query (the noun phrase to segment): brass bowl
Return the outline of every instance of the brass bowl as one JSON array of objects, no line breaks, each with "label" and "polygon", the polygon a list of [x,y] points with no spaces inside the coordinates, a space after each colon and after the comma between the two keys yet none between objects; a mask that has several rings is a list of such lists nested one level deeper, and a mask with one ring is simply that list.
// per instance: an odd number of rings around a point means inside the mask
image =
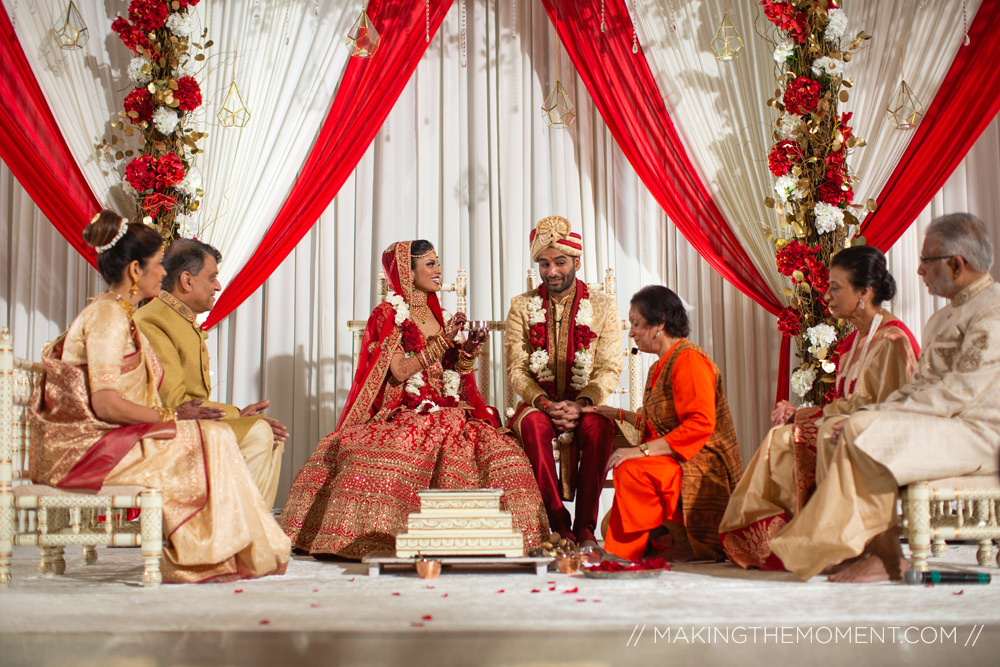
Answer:
[{"label": "brass bowl", "polygon": [[559,571],[564,574],[575,574],[581,569],[582,560],[579,554],[556,554],[556,564]]},{"label": "brass bowl", "polygon": [[441,561],[432,559],[422,558],[416,562],[416,571],[421,578],[428,579],[433,579],[438,577],[441,571],[442,567]]},{"label": "brass bowl", "polygon": [[602,559],[602,554],[600,550],[592,546],[581,547],[579,551],[580,556],[583,563],[592,564],[600,563]]}]

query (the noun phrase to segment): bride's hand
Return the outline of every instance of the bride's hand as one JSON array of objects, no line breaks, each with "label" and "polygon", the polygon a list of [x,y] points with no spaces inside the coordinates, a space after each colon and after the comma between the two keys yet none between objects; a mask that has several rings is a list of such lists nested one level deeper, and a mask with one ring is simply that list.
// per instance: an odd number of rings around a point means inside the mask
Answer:
[{"label": "bride's hand", "polygon": [[467,314],[458,311],[452,318],[448,324],[445,333],[445,337],[450,343],[454,343],[454,339],[464,328],[468,320]]},{"label": "bride's hand", "polygon": [[468,337],[462,346],[464,351],[469,354],[475,354],[487,336],[487,330],[484,328],[470,331]]}]

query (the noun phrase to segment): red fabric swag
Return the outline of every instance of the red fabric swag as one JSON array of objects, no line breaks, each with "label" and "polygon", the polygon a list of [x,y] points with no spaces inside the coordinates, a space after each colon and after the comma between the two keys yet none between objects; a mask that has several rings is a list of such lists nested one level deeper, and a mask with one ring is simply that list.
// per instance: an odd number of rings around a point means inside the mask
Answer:
[{"label": "red fabric swag", "polygon": [[[328,116],[304,165],[283,206],[251,258],[220,296],[204,325],[208,330],[227,316],[260,287],[310,229],[329,205],[364,154],[412,75],[427,47],[425,36],[425,3],[408,0],[370,0],[367,11],[383,39],[374,57],[366,59],[350,58]],[[454,0],[432,0],[431,5],[431,35],[436,31]]]},{"label": "red fabric swag", "polygon": [[995,59],[1000,50],[1000,0],[983,0],[969,31],[970,44],[960,48],[940,88],[900,161],[897,165],[878,198],[879,209],[865,219],[860,230],[869,245],[887,251],[906,230],[941,188],[1000,109],[1000,72]]},{"label": "red fabric swag", "polygon": [[101,206],[86,182],[77,163],[73,158],[22,49],[4,6],[0,3],[0,137],[0,157],[35,203],[70,244],[92,265],[96,266],[96,254],[83,240],[81,232]]},{"label": "red fabric swag", "polygon": [[[706,261],[727,280],[773,315],[778,315],[781,305],[740,245],[693,166],[668,113],[643,52],[632,53],[631,20],[623,0],[608,0],[605,5],[606,33],[595,33],[595,26],[600,25],[600,3],[565,2],[542,0],[546,10],[598,109],[617,142],[644,183],[680,231]],[[779,367],[778,398],[788,398],[788,364],[786,358]],[[782,352],[787,357],[787,341],[782,342]]]}]

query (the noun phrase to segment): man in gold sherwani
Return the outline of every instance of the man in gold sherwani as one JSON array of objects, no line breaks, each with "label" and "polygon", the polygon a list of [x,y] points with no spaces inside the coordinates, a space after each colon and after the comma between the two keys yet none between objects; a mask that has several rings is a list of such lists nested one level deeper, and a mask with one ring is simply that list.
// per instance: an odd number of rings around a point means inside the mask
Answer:
[{"label": "man in gold sherwani", "polygon": [[918,369],[912,380],[881,403],[863,408],[830,430],[836,444],[817,468],[817,490],[803,509],[772,542],[772,552],[780,557],[786,568],[804,579],[826,571],[834,581],[867,582],[901,578],[908,566],[902,557],[898,529],[894,527],[898,488],[913,482],[971,474],[997,476],[1000,447],[1000,307],[1000,288],[989,275],[994,252],[982,222],[968,214],[955,214],[935,219],[927,230],[918,272],[932,294],[948,298],[951,303],[933,315],[925,327]]},{"label": "man in gold sherwani", "polygon": [[269,400],[260,401],[241,410],[235,406],[210,401],[211,373],[205,333],[197,323],[197,315],[210,310],[221,287],[217,278],[221,253],[210,245],[191,239],[179,239],[165,251],[163,263],[167,273],[159,295],[137,311],[133,321],[148,339],[163,367],[164,375],[159,391],[163,405],[174,408],[185,401],[197,400],[204,407],[216,408],[217,416],[233,429],[250,472],[268,508],[273,507],[277,489],[284,446],[288,433],[284,426],[275,420],[260,415],[269,405]]},{"label": "man in gold sherwani", "polygon": [[[613,447],[615,430],[612,421],[595,414],[583,414],[582,406],[600,404],[618,387],[622,366],[622,327],[616,300],[599,292],[590,292],[585,283],[576,278],[582,252],[581,236],[572,232],[568,220],[553,215],[540,221],[530,236],[532,260],[538,263],[542,284],[537,288],[513,298],[507,318],[504,343],[510,384],[521,399],[510,422],[530,460],[545,504],[552,530],[584,546],[597,546],[595,534],[600,495],[605,475],[605,467]],[[575,518],[572,524],[563,502],[575,499]],[[559,473],[557,477],[554,447],[559,447]]]}]

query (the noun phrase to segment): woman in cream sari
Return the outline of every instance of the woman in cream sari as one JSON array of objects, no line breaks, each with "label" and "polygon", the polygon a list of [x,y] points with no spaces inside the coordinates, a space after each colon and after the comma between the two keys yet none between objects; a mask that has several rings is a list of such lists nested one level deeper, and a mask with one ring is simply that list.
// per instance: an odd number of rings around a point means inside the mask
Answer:
[{"label": "woman in cream sari", "polygon": [[907,382],[916,369],[919,345],[907,327],[881,305],[895,295],[895,281],[887,270],[885,257],[878,249],[867,246],[857,246],[842,250],[832,259],[825,298],[834,317],[850,321],[856,329],[839,345],[834,400],[823,407],[794,408],[786,401],[779,402],[772,413],[772,428],[756,453],[730,500],[720,528],[722,543],[730,560],[744,568],[783,570],[783,564],[770,550],[771,540],[803,506],[815,489],[817,472],[822,475],[826,456],[833,445],[826,436],[833,423],[866,405],[880,402]]},{"label": "woman in cream sari", "polygon": [[173,410],[162,407],[157,390],[163,371],[149,344],[131,321],[138,301],[158,294],[162,277],[162,239],[150,226],[131,224],[111,211],[102,211],[83,232],[84,239],[97,251],[98,269],[111,287],[80,312],[65,334],[43,350],[44,379],[32,397],[30,471],[33,481],[63,488],[99,490],[103,485],[140,485],[160,489],[163,501],[164,548],[161,569],[165,582],[186,583],[231,580],[283,573],[290,554],[290,543],[267,510],[243,460],[231,428],[217,421],[216,410],[186,403]]},{"label": "woman in cream sari", "polygon": [[295,478],[282,514],[282,526],[297,548],[314,555],[328,554],[358,559],[374,551],[395,549],[395,536],[405,528],[408,515],[421,507],[417,492],[430,489],[502,488],[501,507],[512,514],[515,527],[522,532],[526,548],[538,547],[548,530],[544,506],[528,460],[516,441],[501,429],[495,410],[485,405],[474,381],[473,363],[486,331],[475,331],[462,344],[455,341],[466,321],[463,313],[451,318],[440,306],[436,292],[440,290],[441,267],[436,253],[429,241],[393,242],[381,258],[393,295],[374,309],[367,322],[355,378],[336,430],[321,441]]}]

